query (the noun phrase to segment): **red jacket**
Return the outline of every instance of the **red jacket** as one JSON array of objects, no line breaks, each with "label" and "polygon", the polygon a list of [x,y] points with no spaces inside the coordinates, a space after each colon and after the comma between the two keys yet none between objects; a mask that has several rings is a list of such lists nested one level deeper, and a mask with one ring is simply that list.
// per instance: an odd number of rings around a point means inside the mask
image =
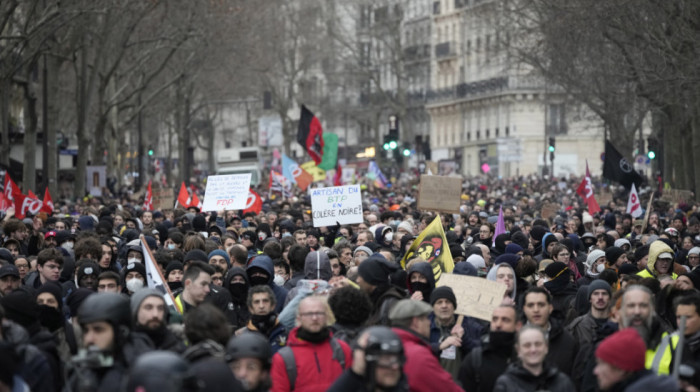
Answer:
[{"label": "red jacket", "polygon": [[414,333],[400,328],[392,328],[401,340],[403,344],[406,358],[406,362],[403,369],[408,379],[409,387],[411,392],[435,392],[438,388],[440,392],[463,391],[453,380],[450,374],[442,368],[436,356],[432,353],[430,345],[426,339],[423,339]]},{"label": "red jacket", "polygon": [[[289,333],[287,345],[293,349],[297,371],[295,390],[307,392],[326,391],[331,385],[344,371],[339,362],[333,359],[331,343],[327,340],[319,344],[314,344],[297,338],[298,326]],[[282,392],[291,391],[284,361],[280,354],[276,353],[272,360],[271,377],[273,386],[271,392]],[[347,343],[338,340],[345,354],[345,368],[349,369],[352,365],[352,352]]]}]

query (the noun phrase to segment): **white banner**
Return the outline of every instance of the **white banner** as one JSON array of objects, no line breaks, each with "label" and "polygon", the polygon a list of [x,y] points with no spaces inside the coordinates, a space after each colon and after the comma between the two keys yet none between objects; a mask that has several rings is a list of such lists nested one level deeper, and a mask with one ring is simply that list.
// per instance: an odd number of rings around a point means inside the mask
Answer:
[{"label": "white banner", "polygon": [[203,211],[236,210],[245,209],[248,197],[250,187],[251,177],[251,173],[242,174],[222,175],[208,176],[206,186],[202,210]]},{"label": "white banner", "polygon": [[175,305],[173,296],[161,273],[152,257],[150,249],[146,243],[143,235],[140,237],[143,256],[143,262],[146,268],[146,276],[148,288],[155,289],[163,293],[163,297],[167,306],[177,309]]},{"label": "white banner", "polygon": [[313,222],[314,227],[333,226],[337,223],[344,224],[362,223],[363,219],[362,200],[360,185],[347,185],[345,186],[321,188],[310,189],[309,192],[311,198]]}]

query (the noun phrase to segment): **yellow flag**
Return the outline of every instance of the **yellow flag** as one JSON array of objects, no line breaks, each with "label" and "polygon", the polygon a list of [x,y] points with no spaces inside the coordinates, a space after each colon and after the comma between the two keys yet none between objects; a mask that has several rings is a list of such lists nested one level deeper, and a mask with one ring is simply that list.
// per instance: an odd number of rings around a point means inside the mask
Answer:
[{"label": "yellow flag", "polygon": [[313,161],[306,162],[300,165],[300,167],[313,176],[313,182],[320,181],[324,181],[326,178],[326,171],[316,166],[315,162]]},{"label": "yellow flag", "polygon": [[436,282],[438,282],[442,273],[451,273],[454,267],[454,263],[449,248],[441,222],[440,216],[437,216],[417,237],[414,241],[404,257],[400,260],[401,266],[404,270],[408,260],[415,256],[421,257],[431,264]]}]

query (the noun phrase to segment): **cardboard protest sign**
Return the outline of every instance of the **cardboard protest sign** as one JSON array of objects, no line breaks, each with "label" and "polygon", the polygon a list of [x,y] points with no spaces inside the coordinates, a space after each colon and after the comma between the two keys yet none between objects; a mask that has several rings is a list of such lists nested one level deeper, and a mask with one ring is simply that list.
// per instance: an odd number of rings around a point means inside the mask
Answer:
[{"label": "cardboard protest sign", "polygon": [[418,209],[460,214],[460,209],[462,185],[462,179],[459,177],[452,177],[429,175],[421,175],[418,202]]},{"label": "cardboard protest sign", "polygon": [[457,308],[454,313],[474,317],[484,320],[490,321],[494,310],[502,303],[506,289],[506,285],[480,278],[469,276],[444,273],[437,285],[440,286],[447,286],[452,288],[457,299]]},{"label": "cardboard protest sign", "polygon": [[559,204],[553,203],[544,203],[541,209],[541,215],[542,219],[548,220],[552,217],[556,215],[560,208]]},{"label": "cardboard protest sign", "polygon": [[671,203],[678,203],[692,201],[694,200],[694,196],[692,191],[679,189],[663,189],[663,195],[661,196],[661,200],[670,202]]},{"label": "cardboard protest sign", "polygon": [[250,186],[251,176],[250,172],[245,174],[220,175],[212,176],[208,176],[207,181],[202,209],[202,211],[237,210],[246,208]]},{"label": "cardboard protest sign", "polygon": [[160,210],[172,208],[174,204],[174,192],[172,188],[153,188],[152,191],[152,201],[154,210]]},{"label": "cardboard protest sign", "polygon": [[348,224],[361,223],[363,220],[362,199],[360,185],[347,185],[337,187],[317,188],[309,190],[312,207],[312,214],[314,227],[335,226],[337,222],[341,224]]}]

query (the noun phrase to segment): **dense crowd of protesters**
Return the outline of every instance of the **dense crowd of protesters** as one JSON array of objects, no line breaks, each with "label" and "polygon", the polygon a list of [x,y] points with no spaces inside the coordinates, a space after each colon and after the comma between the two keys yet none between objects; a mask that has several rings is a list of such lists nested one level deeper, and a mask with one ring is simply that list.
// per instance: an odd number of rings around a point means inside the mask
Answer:
[{"label": "dense crowd of protesters", "polygon": [[[626,192],[619,189],[597,214],[590,215],[575,192],[578,181],[531,179],[465,181],[460,214],[440,214],[455,273],[488,279],[506,285],[506,294],[489,321],[455,314],[460,299],[450,287],[437,285],[428,257],[418,252],[402,267],[400,262],[419,234],[439,214],[417,210],[417,186],[404,181],[387,190],[363,186],[363,223],[314,228],[309,197],[300,193],[290,199],[268,197],[261,212],[222,211],[201,213],[197,208],[145,211],[137,200],[89,198],[77,204],[57,203],[55,213],[16,219],[11,208],[3,219],[0,266],[0,390],[17,391],[437,391],[643,391],[700,390],[700,214],[695,203],[654,202],[646,220],[625,213]],[[174,297],[171,307],[162,292],[149,286],[145,263],[149,257],[143,238]],[[506,232],[495,236],[495,222],[502,207]]]}]

